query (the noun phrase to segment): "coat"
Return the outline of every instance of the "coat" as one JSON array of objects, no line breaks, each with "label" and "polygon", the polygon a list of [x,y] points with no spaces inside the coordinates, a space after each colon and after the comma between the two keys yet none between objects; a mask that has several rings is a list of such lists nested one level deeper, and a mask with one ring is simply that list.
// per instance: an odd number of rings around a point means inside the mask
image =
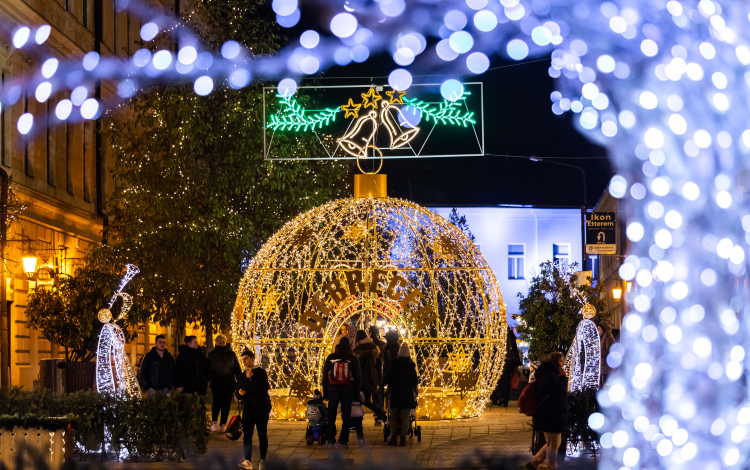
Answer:
[{"label": "coat", "polygon": [[[323,395],[326,399],[329,391],[346,392],[350,392],[354,397],[358,397],[361,390],[361,372],[358,359],[352,354],[343,354],[335,352],[326,357],[322,373],[321,383]],[[350,362],[350,367],[352,375],[352,382],[348,385],[338,385],[330,384],[328,375],[332,364],[332,360],[346,360]]]},{"label": "coat", "polygon": [[517,344],[515,335],[510,327],[508,327],[507,336],[505,360],[504,362],[500,380],[510,380],[510,377],[517,369],[521,364],[521,360]]},{"label": "coat", "polygon": [[410,358],[404,357],[399,357],[391,362],[388,373],[384,379],[384,384],[388,386],[389,408],[396,409],[412,409],[416,408],[416,402],[414,394],[418,386],[418,378],[416,370],[416,366]]},{"label": "coat", "polygon": [[216,346],[207,356],[207,366],[209,373],[208,377],[211,382],[212,389],[217,387],[234,389],[236,385],[236,380],[242,373],[242,371],[237,357],[233,350],[228,346]]},{"label": "coat", "polygon": [[179,354],[175,366],[175,375],[174,384],[175,388],[184,387],[183,393],[197,393],[202,396],[206,394],[208,373],[206,363],[206,358],[201,350],[191,348],[186,345],[179,345]]},{"label": "coat", "polygon": [[362,376],[361,390],[368,394],[377,394],[379,389],[380,381],[380,375],[379,371],[380,363],[380,350],[369,337],[359,342],[354,350],[354,354],[358,359]]},{"label": "coat", "polygon": [[145,392],[151,389],[157,390],[172,389],[175,370],[175,362],[171,354],[166,349],[163,353],[163,356],[159,356],[156,347],[152,347],[150,351],[143,357],[140,368],[138,378],[139,383]]},{"label": "coat", "polygon": [[557,364],[543,363],[535,372],[537,387],[536,396],[539,404],[537,410],[534,414],[532,420],[533,430],[552,433],[561,433],[566,431],[567,427],[567,377],[559,375],[561,369]]},{"label": "coat", "polygon": [[372,338],[373,343],[379,348],[380,353],[379,357],[380,361],[378,372],[379,376],[378,377],[379,383],[382,388],[382,384],[384,375],[383,366],[384,368],[384,362],[386,347],[387,343],[384,341],[376,337],[377,338]]},{"label": "coat", "polygon": [[[270,386],[268,376],[265,370],[259,367],[252,370],[253,376],[249,379],[245,373],[241,373],[238,379],[235,394],[238,400],[242,401],[244,408],[243,413],[248,412],[257,413],[262,416],[270,414],[272,409],[272,405],[269,393]],[[246,392],[243,396],[239,394],[240,387]]]}]

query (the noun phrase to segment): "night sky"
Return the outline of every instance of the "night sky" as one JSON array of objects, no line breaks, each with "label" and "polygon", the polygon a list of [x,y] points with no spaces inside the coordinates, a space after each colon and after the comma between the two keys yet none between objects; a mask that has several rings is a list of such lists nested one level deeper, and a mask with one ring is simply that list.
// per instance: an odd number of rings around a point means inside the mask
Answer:
[{"label": "night sky", "polygon": [[[462,81],[482,81],[484,85],[485,135],[486,154],[542,157],[581,167],[585,170],[587,179],[587,205],[593,208],[614,172],[603,148],[592,144],[573,127],[572,120],[579,116],[570,112],[559,117],[551,112],[550,92],[554,91],[553,80],[548,74],[549,60],[532,59],[522,64],[496,57],[491,59],[491,69],[481,75],[415,77],[420,73],[432,72],[420,66],[420,57],[425,62],[440,62],[434,54],[434,38],[423,53],[408,70],[415,76],[414,83],[442,82],[448,78],[458,78]],[[583,199],[582,176],[581,171],[542,161],[532,161],[528,159],[486,155],[481,157],[465,157],[418,159],[387,159],[381,172],[388,175],[388,196],[408,199],[423,205],[484,206],[507,204],[561,207],[580,207]],[[352,63],[345,67],[332,67],[317,80],[305,79],[303,85],[338,85],[387,83],[387,74],[397,66],[388,54],[381,54],[361,64]],[[301,24],[289,31],[291,38],[308,28]]]}]

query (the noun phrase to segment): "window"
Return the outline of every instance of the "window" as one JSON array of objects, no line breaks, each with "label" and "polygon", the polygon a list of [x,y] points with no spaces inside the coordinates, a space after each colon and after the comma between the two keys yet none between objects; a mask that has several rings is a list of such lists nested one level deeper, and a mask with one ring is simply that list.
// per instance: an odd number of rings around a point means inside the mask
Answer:
[{"label": "window", "polygon": [[512,244],[508,246],[508,279],[524,279],[524,268],[525,248],[525,244]]},{"label": "window", "polygon": [[553,244],[553,261],[560,264],[561,268],[567,270],[570,264],[570,244]]}]

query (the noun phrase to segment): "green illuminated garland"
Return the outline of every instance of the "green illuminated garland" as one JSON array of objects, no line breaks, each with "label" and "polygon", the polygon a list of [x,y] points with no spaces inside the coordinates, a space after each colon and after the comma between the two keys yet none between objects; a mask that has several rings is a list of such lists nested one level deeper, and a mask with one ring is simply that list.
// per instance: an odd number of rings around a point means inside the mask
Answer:
[{"label": "green illuminated garland", "polygon": [[335,121],[336,113],[340,112],[340,108],[326,110],[312,114],[306,114],[306,112],[297,102],[294,98],[281,95],[277,95],[280,99],[284,111],[280,114],[270,115],[271,121],[266,127],[275,130],[290,130],[299,131],[300,129],[307,131],[309,127],[313,131],[317,125],[320,130],[324,125],[328,125],[331,121]]},{"label": "green illuminated garland", "polygon": [[430,103],[425,102],[416,98],[403,98],[407,104],[406,109],[412,107],[420,111],[426,122],[429,122],[430,118],[436,123],[459,125],[466,127],[470,124],[476,124],[473,112],[467,112],[462,115],[458,105],[463,102],[470,93],[465,91],[460,99],[451,102],[447,101],[440,103],[438,108],[430,108]]}]

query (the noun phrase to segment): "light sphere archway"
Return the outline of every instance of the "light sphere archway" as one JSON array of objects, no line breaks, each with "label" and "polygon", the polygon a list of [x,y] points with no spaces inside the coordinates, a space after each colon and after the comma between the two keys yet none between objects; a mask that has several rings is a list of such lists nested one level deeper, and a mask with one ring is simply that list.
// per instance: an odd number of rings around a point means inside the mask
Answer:
[{"label": "light sphere archway", "polygon": [[498,379],[504,359],[507,329],[505,306],[495,277],[476,245],[452,223],[419,205],[398,199],[369,197],[336,200],[302,214],[282,227],[259,251],[246,270],[232,317],[233,346],[238,351],[246,347],[255,350],[261,366],[268,371],[274,405],[272,419],[303,419],[306,402],[314,388],[320,388],[321,369],[341,323],[351,324],[350,330],[364,329],[373,324],[400,330],[400,336],[409,342],[419,377],[418,418],[453,418],[479,416]]}]

